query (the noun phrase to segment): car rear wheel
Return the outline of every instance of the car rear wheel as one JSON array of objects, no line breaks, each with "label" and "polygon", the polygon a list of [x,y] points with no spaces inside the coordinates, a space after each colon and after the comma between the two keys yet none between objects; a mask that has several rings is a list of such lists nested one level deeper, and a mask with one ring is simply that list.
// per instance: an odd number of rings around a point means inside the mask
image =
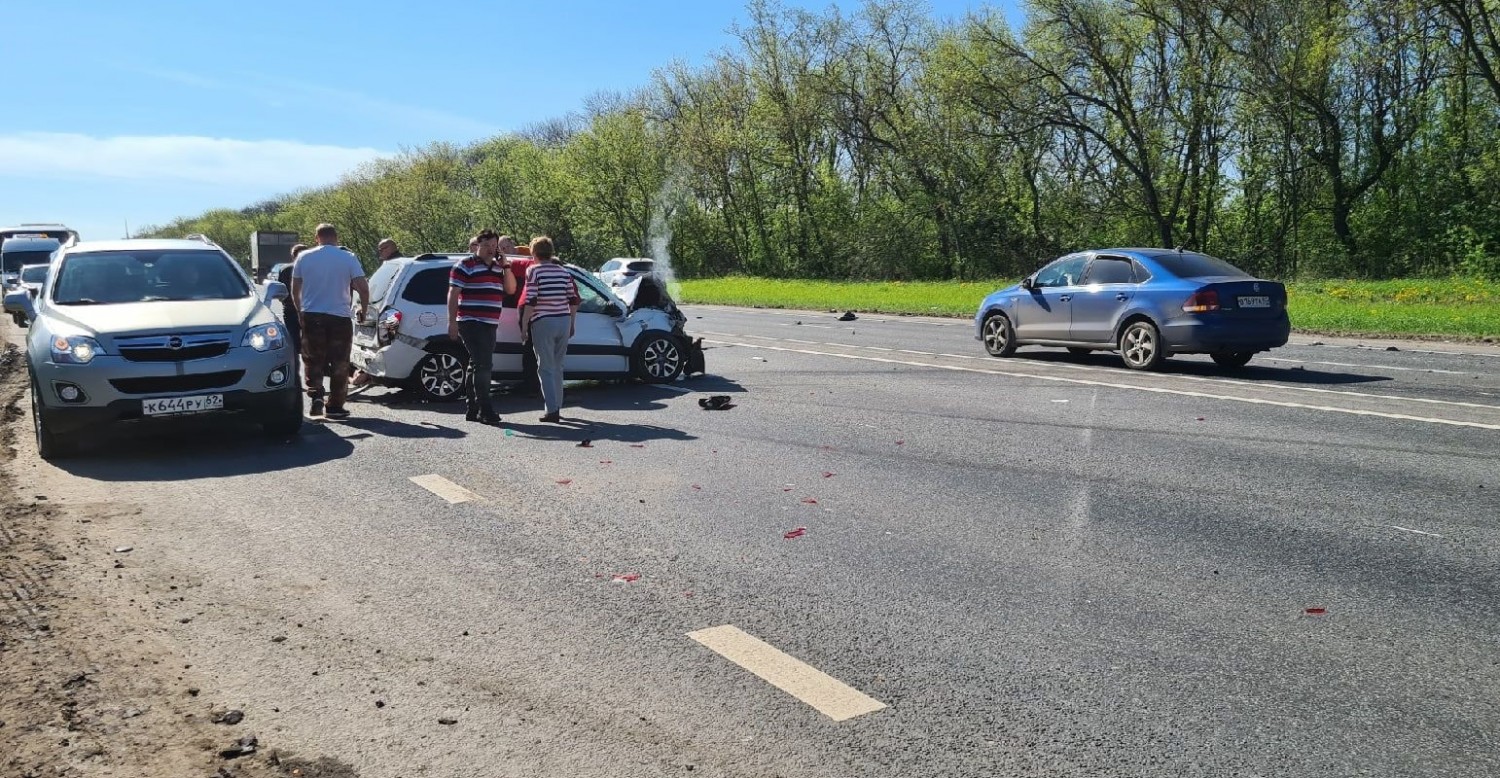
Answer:
[{"label": "car rear wheel", "polygon": [[31,387],[31,402],[36,443],[40,457],[49,461],[68,457],[76,453],[77,445],[73,437],[55,432],[49,426],[45,409],[39,398],[39,384],[33,379]]},{"label": "car rear wheel", "polygon": [[1251,360],[1255,352],[1218,351],[1210,354],[1211,359],[1217,364],[1221,366],[1233,368],[1243,367]]},{"label": "car rear wheel", "polygon": [[632,351],[631,366],[633,375],[640,380],[651,383],[668,383],[676,380],[683,372],[686,366],[686,354],[680,339],[671,333],[659,331],[649,331],[638,338]]},{"label": "car rear wheel", "polygon": [[445,402],[457,399],[462,393],[467,359],[452,351],[439,351],[426,354],[419,362],[413,372],[413,382],[415,390],[425,399],[432,402]]},{"label": "car rear wheel", "polygon": [[1151,321],[1139,320],[1128,325],[1122,333],[1119,342],[1119,351],[1126,367],[1138,370],[1150,370],[1158,368],[1166,357],[1159,330]]},{"label": "car rear wheel", "polygon": [[986,350],[991,356],[1000,357],[1007,357],[1014,353],[1016,346],[1013,327],[1007,316],[1000,313],[994,313],[986,318],[983,325],[983,339]]}]

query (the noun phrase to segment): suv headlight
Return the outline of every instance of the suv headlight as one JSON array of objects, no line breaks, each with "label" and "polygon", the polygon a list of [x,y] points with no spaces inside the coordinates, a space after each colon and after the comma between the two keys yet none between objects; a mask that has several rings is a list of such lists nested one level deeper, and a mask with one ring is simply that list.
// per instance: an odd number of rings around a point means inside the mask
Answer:
[{"label": "suv headlight", "polygon": [[286,342],[284,330],[278,323],[269,323],[249,328],[242,339],[242,346],[250,347],[261,352],[283,348]]},{"label": "suv headlight", "polygon": [[102,354],[103,350],[98,341],[93,338],[84,336],[54,336],[51,343],[51,356],[53,364],[77,364],[81,365],[90,363],[95,356]]}]

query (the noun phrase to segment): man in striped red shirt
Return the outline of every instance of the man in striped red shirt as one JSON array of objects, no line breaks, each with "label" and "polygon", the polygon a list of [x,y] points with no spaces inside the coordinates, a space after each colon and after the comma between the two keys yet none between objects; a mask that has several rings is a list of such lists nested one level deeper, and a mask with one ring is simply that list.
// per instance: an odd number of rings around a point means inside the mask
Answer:
[{"label": "man in striped red shirt", "polygon": [[492,425],[499,423],[499,417],[494,411],[491,393],[491,379],[497,332],[505,297],[505,277],[507,270],[504,261],[497,259],[498,235],[489,229],[475,236],[476,246],[474,254],[456,264],[450,274],[450,288],[448,297],[449,335],[462,341],[469,355],[464,384],[467,406],[466,419]]}]

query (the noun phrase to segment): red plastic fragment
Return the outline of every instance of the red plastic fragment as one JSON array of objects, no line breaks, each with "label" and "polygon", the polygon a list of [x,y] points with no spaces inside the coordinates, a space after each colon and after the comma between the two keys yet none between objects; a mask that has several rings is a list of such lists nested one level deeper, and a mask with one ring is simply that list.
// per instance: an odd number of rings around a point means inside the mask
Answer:
[{"label": "red plastic fragment", "polygon": [[827,478],[835,477],[836,473],[828,471],[822,472],[822,477]]},{"label": "red plastic fragment", "polygon": [[1312,607],[1305,609],[1305,614],[1310,615],[1322,615],[1326,614],[1326,609],[1321,607]]},{"label": "red plastic fragment", "polygon": [[816,505],[818,502],[815,498],[809,497],[805,497],[800,500],[804,504]]},{"label": "red plastic fragment", "polygon": [[555,482],[560,485],[568,485],[572,483],[572,479],[559,479]]},{"label": "red plastic fragment", "polygon": [[806,527],[799,527],[784,534],[784,539],[790,539],[799,538],[805,535]]},{"label": "red plastic fragment", "polygon": [[1205,417],[1196,417],[1196,421],[1205,421]]},{"label": "red plastic fragment", "polygon": [[600,464],[612,464],[612,460],[606,460],[600,460]]},{"label": "red plastic fragment", "polygon": [[617,582],[633,582],[639,580],[641,576],[639,574],[631,573],[624,574],[618,574],[613,576],[613,580]]},{"label": "red plastic fragment", "polygon": [[691,488],[696,491],[701,491],[702,489],[701,485],[695,484],[691,484]]},{"label": "red plastic fragment", "polygon": [[897,440],[896,442],[895,440],[895,445],[904,445],[905,441],[903,440]]}]

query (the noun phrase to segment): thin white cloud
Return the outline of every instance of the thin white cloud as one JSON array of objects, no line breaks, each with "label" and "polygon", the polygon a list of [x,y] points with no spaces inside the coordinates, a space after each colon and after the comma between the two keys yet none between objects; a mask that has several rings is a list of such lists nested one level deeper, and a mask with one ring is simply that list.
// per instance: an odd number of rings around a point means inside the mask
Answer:
[{"label": "thin white cloud", "polygon": [[196,136],[133,136],[95,137],[83,134],[27,132],[0,135],[0,175],[19,178],[84,180],[102,178],[138,180],[163,183],[190,182],[228,186],[248,186],[268,191],[283,191],[331,183],[360,165],[390,153],[371,148],[354,148],[276,140],[245,140]]}]

